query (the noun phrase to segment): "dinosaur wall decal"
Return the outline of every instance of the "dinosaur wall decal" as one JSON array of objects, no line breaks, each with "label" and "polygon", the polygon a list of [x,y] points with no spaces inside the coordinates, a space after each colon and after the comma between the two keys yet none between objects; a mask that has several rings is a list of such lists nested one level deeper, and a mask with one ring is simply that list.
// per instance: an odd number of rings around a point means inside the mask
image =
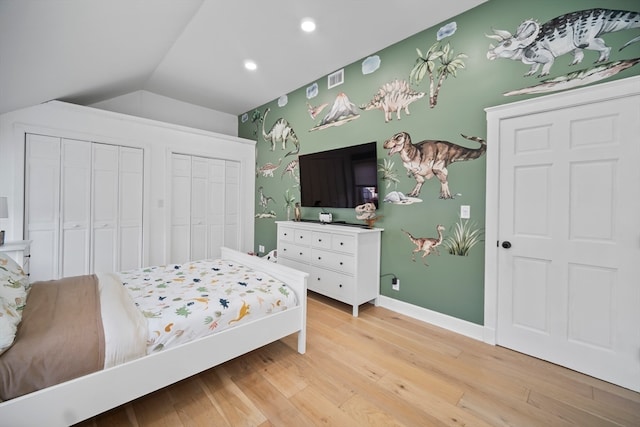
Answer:
[{"label": "dinosaur wall decal", "polygon": [[423,253],[421,257],[425,266],[429,266],[428,265],[425,258],[431,253],[434,252],[439,256],[440,254],[438,248],[438,246],[442,244],[443,240],[443,232],[446,228],[442,225],[437,225],[436,230],[438,234],[438,238],[428,237],[415,237],[410,233],[403,229],[401,229],[404,233],[408,235],[411,241],[416,245],[416,249],[412,250],[412,261],[416,262],[415,254],[422,251]]},{"label": "dinosaur wall decal", "polygon": [[448,186],[448,166],[452,163],[480,158],[486,151],[486,141],[480,137],[461,135],[466,139],[475,141],[481,144],[479,148],[473,149],[458,145],[447,141],[435,140],[425,140],[413,145],[409,133],[403,131],[396,134],[384,142],[383,147],[389,150],[388,155],[399,153],[404,166],[409,174],[416,180],[416,185],[408,195],[410,197],[417,197],[425,180],[436,176],[441,184],[440,199],[453,199]]},{"label": "dinosaur wall decal", "polygon": [[[539,77],[548,75],[555,59],[569,52],[575,57],[571,65],[579,64],[584,56],[583,50],[593,50],[599,52],[598,63],[607,61],[611,50],[600,36],[604,34],[629,29],[640,28],[640,13],[631,11],[605,9],[597,8],[568,13],[554,18],[541,25],[533,20],[527,20],[521,23],[514,35],[504,30],[493,30],[495,34],[486,36],[499,42],[497,46],[490,45],[490,49],[487,53],[487,59],[492,60],[500,58],[519,60],[532,67],[524,76],[531,76],[543,65]],[[638,36],[624,44],[620,49],[640,40]]]},{"label": "dinosaur wall decal", "polygon": [[276,142],[282,142],[282,150],[286,150],[286,143],[289,139],[293,143],[294,149],[286,154],[285,157],[292,155],[298,154],[300,149],[300,145],[298,137],[292,127],[287,120],[281,117],[277,119],[268,132],[265,131],[265,126],[266,118],[271,108],[267,108],[264,114],[262,122],[262,134],[265,141],[271,143],[271,151],[275,151]]}]

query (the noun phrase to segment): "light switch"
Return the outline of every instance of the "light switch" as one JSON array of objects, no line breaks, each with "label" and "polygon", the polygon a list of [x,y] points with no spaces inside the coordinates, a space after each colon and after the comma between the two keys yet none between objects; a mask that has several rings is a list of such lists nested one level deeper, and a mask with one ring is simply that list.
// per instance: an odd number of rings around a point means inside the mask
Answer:
[{"label": "light switch", "polygon": [[469,219],[470,217],[470,206],[468,205],[461,205],[460,208],[460,218],[465,219]]}]

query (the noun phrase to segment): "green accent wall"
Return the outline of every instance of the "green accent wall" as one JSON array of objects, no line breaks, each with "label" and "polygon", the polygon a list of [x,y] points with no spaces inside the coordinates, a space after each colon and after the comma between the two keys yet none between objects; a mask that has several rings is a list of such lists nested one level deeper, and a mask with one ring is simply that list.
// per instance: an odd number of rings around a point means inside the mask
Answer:
[{"label": "green accent wall", "polygon": [[[379,172],[380,219],[375,225],[382,228],[381,274],[393,274],[400,279],[400,291],[391,290],[391,276],[382,277],[380,291],[382,295],[477,324],[483,325],[484,295],[484,241],[478,242],[466,256],[450,255],[444,243],[438,246],[440,256],[433,253],[424,258],[429,266],[423,264],[420,252],[412,262],[412,252],[416,247],[401,230],[405,229],[417,237],[437,237],[436,225],[445,225],[444,239],[453,237],[462,204],[470,206],[471,220],[482,231],[485,220],[485,193],[486,157],[451,164],[448,168],[449,187],[455,199],[439,199],[440,182],[434,177],[426,181],[419,196],[422,202],[399,205],[382,201],[394,189],[407,195],[415,185],[415,178],[408,176],[397,153],[389,157],[382,144],[398,132],[409,132],[414,143],[427,139],[447,141],[470,148],[478,148],[478,143],[464,139],[460,134],[486,138],[485,107],[528,99],[539,95],[503,96],[507,92],[536,84],[546,79],[593,67],[598,53],[586,50],[582,63],[571,67],[572,54],[558,56],[547,77],[524,77],[530,66],[516,60],[502,59],[491,61],[486,57],[490,44],[498,44],[485,36],[495,29],[506,30],[513,34],[522,21],[534,19],[542,23],[562,14],[592,8],[605,8],[640,12],[637,0],[580,0],[550,1],[491,0],[484,4],[423,31],[371,55],[380,56],[380,66],[374,73],[362,74],[363,58],[344,66],[344,83],[328,90],[326,75],[286,95],[286,103],[276,99],[239,117],[239,136],[257,141],[257,167],[283,160],[271,177],[256,173],[256,214],[263,212],[258,190],[262,186],[262,194],[273,199],[268,201],[266,211],[275,213],[275,217],[260,217],[255,219],[255,251],[263,244],[267,252],[276,247],[276,220],[287,220],[285,197],[287,191],[299,202],[299,189],[297,180],[285,171],[285,166],[297,156],[284,156],[294,148],[290,140],[283,151],[281,142],[277,143],[274,152],[262,136],[262,122],[252,122],[253,115],[271,108],[264,123],[267,133],[278,118],[285,118],[297,134],[302,154],[373,141],[377,141],[379,164],[385,159],[392,161],[398,182],[387,187]],[[435,108],[429,107],[429,79],[426,75],[419,85],[410,85],[413,90],[426,92],[425,97],[409,104],[410,116],[402,111],[400,121],[393,112],[392,119],[386,124],[381,110],[360,111],[358,118],[342,125],[311,131],[329,111],[339,93],[344,93],[356,107],[367,103],[382,85],[396,79],[409,81],[409,75],[417,59],[417,48],[425,54],[436,41],[438,29],[452,21],[458,25],[455,33],[441,40],[441,48],[448,43],[453,50],[453,55],[464,54],[464,66],[443,81]],[[622,45],[640,34],[639,28],[602,35],[603,40],[612,48],[608,62],[640,58],[640,41],[618,51]],[[390,4],[388,23],[372,23],[371,31],[383,31],[386,25],[401,25],[404,19],[421,19],[416,16],[395,17]],[[358,222],[352,209],[327,209],[338,220]],[[639,64],[598,82],[605,82],[640,74]],[[314,120],[307,111],[307,102],[313,106],[329,104]],[[303,208],[303,218],[317,219],[320,209]],[[317,96],[307,99],[307,88],[316,82],[318,86]],[[290,72],[295,73],[296,65],[292,61]],[[440,65],[439,59],[434,59],[435,67]]]}]

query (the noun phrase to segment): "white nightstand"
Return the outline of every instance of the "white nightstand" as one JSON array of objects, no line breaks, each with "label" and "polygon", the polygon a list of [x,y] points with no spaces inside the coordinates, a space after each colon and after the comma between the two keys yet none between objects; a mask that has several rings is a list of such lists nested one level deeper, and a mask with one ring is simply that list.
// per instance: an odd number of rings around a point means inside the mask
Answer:
[{"label": "white nightstand", "polygon": [[30,247],[31,241],[27,240],[21,240],[19,241],[6,241],[4,245],[0,246],[0,252],[6,253],[18,263],[18,264],[22,266],[23,270],[28,277],[29,273]]}]

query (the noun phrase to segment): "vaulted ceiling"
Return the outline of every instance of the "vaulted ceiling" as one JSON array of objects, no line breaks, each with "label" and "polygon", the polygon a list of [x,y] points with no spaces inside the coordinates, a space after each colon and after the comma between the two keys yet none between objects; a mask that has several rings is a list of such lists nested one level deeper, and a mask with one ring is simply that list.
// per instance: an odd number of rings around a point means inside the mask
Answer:
[{"label": "vaulted ceiling", "polygon": [[[393,2],[378,0],[247,0],[0,0],[0,114],[54,99],[86,105],[139,90],[144,90],[193,104],[236,115],[275,99],[338,69],[480,4],[487,0],[397,0]],[[317,30],[309,35],[300,30],[300,20],[310,16],[317,24]],[[245,69],[243,64],[246,59],[254,60],[259,68],[252,72]]]}]

